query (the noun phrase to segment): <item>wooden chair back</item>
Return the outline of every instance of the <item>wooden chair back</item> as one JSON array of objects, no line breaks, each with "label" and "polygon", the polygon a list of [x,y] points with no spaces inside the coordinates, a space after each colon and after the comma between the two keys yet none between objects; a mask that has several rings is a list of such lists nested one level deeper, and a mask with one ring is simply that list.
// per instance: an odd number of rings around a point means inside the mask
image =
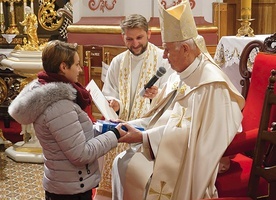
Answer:
[{"label": "wooden chair back", "polygon": [[119,54],[127,50],[128,49],[124,46],[115,46],[107,45],[103,45],[103,62],[104,62],[108,65],[109,65],[113,58]]},{"label": "wooden chair back", "polygon": [[[272,109],[276,106],[276,94],[275,90],[276,74],[276,62],[275,65],[275,69],[271,71],[271,75],[269,79],[269,83],[265,95],[260,123],[257,140],[253,156],[253,164],[251,170],[249,184],[248,188],[249,190],[249,196],[254,199],[257,199],[257,195],[256,193],[259,181],[261,177],[265,179],[269,184],[269,195],[268,200],[276,200],[276,166],[275,159],[267,166],[264,165],[264,161],[268,155],[271,158],[276,158],[276,128],[272,128],[271,121],[271,117],[273,117]],[[269,151],[269,154],[266,153]]]},{"label": "wooden chair back", "polygon": [[274,33],[274,34],[264,40],[264,42],[257,40],[252,41],[250,42],[245,46],[240,58],[239,69],[242,79],[240,83],[242,87],[242,94],[246,100],[250,84],[251,75],[255,57],[258,52],[262,52],[268,54],[276,54],[276,33]]}]

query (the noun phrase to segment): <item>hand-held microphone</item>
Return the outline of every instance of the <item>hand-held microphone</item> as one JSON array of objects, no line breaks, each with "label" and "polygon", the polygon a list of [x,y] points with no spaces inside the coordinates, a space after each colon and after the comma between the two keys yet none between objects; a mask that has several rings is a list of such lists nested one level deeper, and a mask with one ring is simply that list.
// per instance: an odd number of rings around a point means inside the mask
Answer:
[{"label": "hand-held microphone", "polygon": [[139,94],[141,95],[139,96],[143,96],[145,93],[146,89],[152,87],[159,78],[163,76],[166,72],[166,69],[163,67],[159,67],[157,71],[156,72],[156,73],[142,89]]}]

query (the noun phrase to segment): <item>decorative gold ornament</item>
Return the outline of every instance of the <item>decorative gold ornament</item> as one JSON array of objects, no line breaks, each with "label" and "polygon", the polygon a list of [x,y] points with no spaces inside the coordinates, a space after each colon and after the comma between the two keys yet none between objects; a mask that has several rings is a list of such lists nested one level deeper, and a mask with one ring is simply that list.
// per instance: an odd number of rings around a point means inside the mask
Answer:
[{"label": "decorative gold ornament", "polygon": [[39,10],[38,11],[38,20],[41,26],[46,30],[50,31],[54,31],[58,29],[62,24],[64,19],[59,17],[57,12],[55,9],[55,0],[44,0],[40,6]]},{"label": "decorative gold ornament", "polygon": [[0,76],[0,105],[5,101],[8,95],[8,90],[5,82]]},{"label": "decorative gold ornament", "polygon": [[17,50],[34,51],[40,51],[44,48],[45,44],[40,44],[39,46],[39,42],[37,34],[38,23],[36,15],[35,15],[30,7],[26,6],[25,9],[26,15],[25,19],[21,22],[19,22],[26,30],[27,36],[27,40],[24,36],[23,41],[23,45],[17,44],[15,48],[13,49]]},{"label": "decorative gold ornament", "polygon": [[21,22],[20,23],[19,21],[20,25],[24,26],[27,34],[28,42],[26,45],[29,45],[35,49],[39,49],[38,48],[39,43],[37,33],[38,23],[36,15],[32,12],[30,7],[26,6],[25,9],[25,14],[26,12],[25,19]]},{"label": "decorative gold ornament", "polygon": [[6,68],[5,70],[1,69],[0,70],[1,74],[0,81],[0,104],[5,106],[9,106],[13,99],[19,94],[23,87],[20,85],[26,83],[23,81],[28,81],[25,76],[15,73],[15,71],[10,68]]}]

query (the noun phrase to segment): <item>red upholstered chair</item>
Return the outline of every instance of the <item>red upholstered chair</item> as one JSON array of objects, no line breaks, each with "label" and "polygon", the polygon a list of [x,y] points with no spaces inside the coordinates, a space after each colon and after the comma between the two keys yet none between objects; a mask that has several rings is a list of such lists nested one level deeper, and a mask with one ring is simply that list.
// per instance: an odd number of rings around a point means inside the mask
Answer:
[{"label": "red upholstered chair", "polygon": [[[242,93],[246,100],[245,106],[243,110],[243,118],[242,123],[243,131],[237,134],[225,152],[224,156],[230,156],[230,169],[224,173],[218,175],[216,182],[219,197],[246,197],[247,195],[249,178],[252,164],[252,159],[248,152],[253,152],[256,142],[264,98],[268,82],[267,81],[271,70],[276,68],[276,47],[271,48],[272,41],[276,42],[276,33],[265,40],[264,43],[256,40],[248,43],[241,54],[240,69],[240,73],[244,79],[241,82],[243,88]],[[252,73],[247,65],[248,58],[251,51],[259,47],[260,51],[255,58]],[[264,196],[268,194],[268,183],[263,179],[261,179],[259,185],[257,193],[258,196]],[[273,112],[273,117],[271,120],[276,121],[276,108]],[[266,52],[271,52],[275,54],[269,54]]]},{"label": "red upholstered chair", "polygon": [[268,196],[263,199],[268,200],[276,200],[276,121],[272,125],[271,121],[275,119],[276,112],[276,85],[275,87],[276,79],[276,65],[275,69],[271,71],[271,75],[269,79],[269,83],[266,90],[265,95],[264,101],[262,109],[261,119],[259,125],[257,140],[254,150],[252,167],[251,167],[249,183],[248,184],[248,192],[247,197],[229,197],[213,198],[213,200],[254,200],[258,199],[258,190],[259,184],[261,179],[266,180],[269,184]]}]

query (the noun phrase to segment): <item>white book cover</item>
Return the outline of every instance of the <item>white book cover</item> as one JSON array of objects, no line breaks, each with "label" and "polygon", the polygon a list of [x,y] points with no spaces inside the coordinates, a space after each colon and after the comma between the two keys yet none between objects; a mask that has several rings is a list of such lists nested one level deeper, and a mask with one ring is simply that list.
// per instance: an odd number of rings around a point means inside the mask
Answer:
[{"label": "white book cover", "polygon": [[90,93],[92,97],[92,99],[95,104],[103,116],[104,116],[105,120],[113,120],[118,118],[118,116],[114,110],[110,107],[108,102],[107,100],[100,89],[99,88],[93,79],[92,79],[86,87],[86,88]]}]

